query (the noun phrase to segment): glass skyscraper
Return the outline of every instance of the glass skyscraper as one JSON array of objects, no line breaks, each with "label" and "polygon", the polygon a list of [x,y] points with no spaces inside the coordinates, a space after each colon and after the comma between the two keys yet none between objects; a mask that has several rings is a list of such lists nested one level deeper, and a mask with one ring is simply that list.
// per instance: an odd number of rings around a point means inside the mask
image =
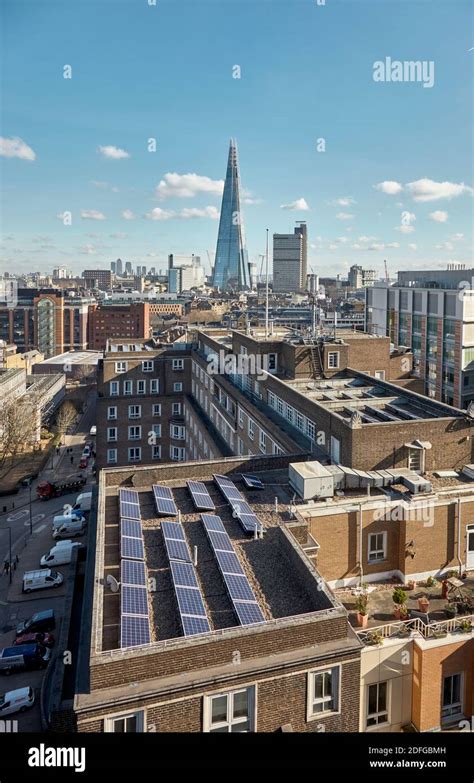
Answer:
[{"label": "glass skyscraper", "polygon": [[250,279],[248,259],[245,243],[242,213],[240,207],[240,180],[238,162],[237,146],[235,140],[231,139],[230,144],[226,177],[222,201],[218,236],[213,278],[213,286],[223,290],[244,290],[250,288]]}]

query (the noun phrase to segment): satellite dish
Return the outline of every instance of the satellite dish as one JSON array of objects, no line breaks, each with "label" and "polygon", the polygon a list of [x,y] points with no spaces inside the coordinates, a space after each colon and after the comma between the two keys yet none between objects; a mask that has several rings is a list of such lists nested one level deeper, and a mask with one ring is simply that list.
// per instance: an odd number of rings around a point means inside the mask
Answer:
[{"label": "satellite dish", "polygon": [[106,582],[110,590],[114,593],[118,592],[120,588],[120,584],[115,577],[109,574],[106,578]]}]

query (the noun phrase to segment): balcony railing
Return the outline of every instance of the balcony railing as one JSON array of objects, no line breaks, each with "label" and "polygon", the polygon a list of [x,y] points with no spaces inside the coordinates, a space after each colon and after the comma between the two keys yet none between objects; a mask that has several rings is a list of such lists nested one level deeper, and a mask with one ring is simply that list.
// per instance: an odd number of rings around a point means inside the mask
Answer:
[{"label": "balcony railing", "polygon": [[[468,635],[474,633],[474,614],[455,617],[445,620],[426,623],[420,618],[415,618],[403,621],[390,622],[383,625],[356,631],[361,641],[368,646],[373,646],[381,643],[387,639],[394,638],[410,638],[418,634],[425,639],[433,639],[442,638],[450,634]],[[471,630],[466,630],[467,624],[471,624]]]}]

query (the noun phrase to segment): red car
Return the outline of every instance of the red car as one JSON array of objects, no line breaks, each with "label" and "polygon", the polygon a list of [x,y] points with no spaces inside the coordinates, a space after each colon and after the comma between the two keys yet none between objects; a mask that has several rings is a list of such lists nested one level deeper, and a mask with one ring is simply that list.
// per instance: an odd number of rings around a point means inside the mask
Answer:
[{"label": "red car", "polygon": [[21,645],[33,643],[40,643],[49,648],[53,646],[55,641],[54,637],[52,634],[44,632],[38,632],[34,633],[28,633],[18,637],[14,640],[13,645]]},{"label": "red car", "polygon": [[87,468],[88,464],[88,458],[83,456],[80,461],[79,466],[80,469],[84,469]]}]

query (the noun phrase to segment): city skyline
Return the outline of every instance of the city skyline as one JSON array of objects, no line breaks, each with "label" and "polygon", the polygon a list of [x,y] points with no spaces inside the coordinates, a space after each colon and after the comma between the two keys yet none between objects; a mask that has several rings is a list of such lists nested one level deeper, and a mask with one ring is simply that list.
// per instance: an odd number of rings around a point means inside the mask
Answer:
[{"label": "city skyline", "polygon": [[[3,210],[1,260],[5,269],[49,271],[55,266],[106,268],[117,257],[165,270],[168,253],[201,255],[208,271],[207,252],[215,252],[223,185],[223,158],[230,135],[239,138],[243,204],[249,259],[257,262],[265,247],[265,231],[291,233],[297,220],[308,221],[308,269],[324,276],[335,270],[345,275],[353,262],[382,272],[385,257],[393,275],[398,268],[444,266],[449,262],[469,263],[471,195],[470,168],[470,48],[468,3],[432,3],[427,17],[423,3],[337,4],[338,13],[307,0],[290,5],[258,3],[224,4],[182,4],[134,5],[124,0],[110,13],[104,4],[6,3],[4,14],[9,32],[4,48],[4,139],[1,147],[5,194]],[[434,62],[434,85],[382,83],[373,80],[373,64],[387,57]],[[185,47],[211,28],[213,40],[195,52]],[[273,46],[273,40],[298,35],[298,49]],[[88,32],[88,48],[76,36],[77,28]],[[64,225],[60,216],[71,211],[73,225]],[[100,43],[110,35],[115,47],[104,49]],[[181,46],[167,32],[179,28]],[[365,36],[353,36],[354,25],[367,31]],[[229,24],[233,30],[232,45],[225,36]],[[124,50],[135,52],[133,58],[122,58]],[[333,51],[332,39],[344,44]]]}]

